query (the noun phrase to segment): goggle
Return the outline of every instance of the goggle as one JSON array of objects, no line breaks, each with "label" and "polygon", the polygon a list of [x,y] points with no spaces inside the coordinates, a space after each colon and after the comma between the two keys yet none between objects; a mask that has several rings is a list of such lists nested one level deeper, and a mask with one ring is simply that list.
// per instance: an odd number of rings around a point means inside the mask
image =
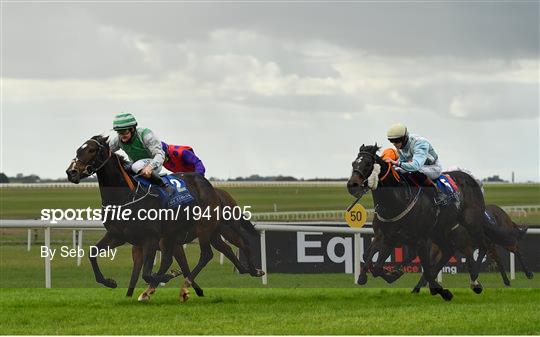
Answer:
[{"label": "goggle", "polygon": [[393,139],[388,139],[389,141],[390,142],[394,144],[399,143],[401,143],[403,140],[403,138],[395,138]]},{"label": "goggle", "polygon": [[124,135],[129,133],[130,131],[130,129],[126,129],[122,130],[117,130],[117,133],[121,135]]}]

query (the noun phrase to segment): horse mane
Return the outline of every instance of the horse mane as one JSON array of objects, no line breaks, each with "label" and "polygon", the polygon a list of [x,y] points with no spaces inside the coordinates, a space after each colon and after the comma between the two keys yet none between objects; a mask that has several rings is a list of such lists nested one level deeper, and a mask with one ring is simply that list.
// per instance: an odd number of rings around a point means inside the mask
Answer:
[{"label": "horse mane", "polygon": [[[108,142],[107,142],[109,137],[104,135],[96,135],[90,138],[100,143],[101,145],[109,147],[108,146]],[[124,156],[121,155],[116,153],[112,153],[112,155],[117,157],[119,161],[120,165],[122,165],[124,168],[126,165],[127,161]]]}]

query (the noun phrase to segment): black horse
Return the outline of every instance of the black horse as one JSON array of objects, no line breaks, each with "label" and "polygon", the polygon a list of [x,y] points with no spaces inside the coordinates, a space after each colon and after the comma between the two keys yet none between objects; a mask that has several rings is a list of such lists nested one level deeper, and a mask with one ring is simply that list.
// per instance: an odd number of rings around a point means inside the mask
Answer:
[{"label": "black horse", "polygon": [[[504,285],[510,286],[510,281],[507,276],[499,254],[497,246],[515,254],[521,266],[526,277],[529,279],[533,279],[533,274],[527,267],[519,250],[519,241],[525,234],[528,228],[524,226],[517,225],[503,209],[496,205],[486,205],[486,212],[490,214],[493,222],[490,226],[485,228],[488,245],[488,254],[495,264],[500,273]],[[361,272],[358,279],[358,284],[362,285],[367,283],[367,273],[372,267],[372,256],[379,251],[379,246],[382,239],[382,235],[378,226],[374,226],[375,237],[364,255],[365,262],[361,262]],[[407,247],[405,258],[402,262],[394,266],[394,271],[385,275],[387,279],[392,276],[403,274],[402,267],[412,262],[417,256],[416,252]],[[470,254],[472,247],[472,242],[468,233],[463,232],[461,236],[460,246],[456,247],[457,251],[464,255]],[[431,261],[439,261],[442,257],[441,251],[436,244],[432,244],[431,251]],[[422,276],[411,292],[418,293],[427,283]]]},{"label": "black horse", "polygon": [[[112,206],[122,207],[124,214],[129,213],[127,219],[117,216],[107,219],[104,224],[107,231],[103,238],[96,244],[97,249],[114,248],[127,243],[142,247],[143,255],[143,278],[148,284],[156,286],[160,283],[165,283],[175,275],[165,274],[171,265],[175,246],[193,227],[197,236],[201,252],[198,263],[186,278],[181,292],[186,292],[189,287],[201,270],[211,259],[213,255],[210,242],[220,234],[216,229],[218,225],[217,216],[203,217],[196,221],[185,212],[178,212],[178,218],[168,219],[159,221],[147,219],[136,215],[145,214],[164,209],[162,201],[150,194],[144,197],[133,199],[135,181],[125,170],[125,163],[122,157],[111,152],[107,142],[108,137],[94,136],[83,144],[77,151],[77,156],[71,163],[66,171],[69,181],[76,183],[96,172],[98,180],[103,207],[103,211]],[[175,175],[184,181],[188,190],[195,199],[190,205],[212,210],[220,205],[220,200],[216,192],[208,180],[196,173],[183,173]],[[99,268],[96,257],[89,257],[93,269],[96,281],[110,288],[116,288],[117,284],[113,279],[105,278]],[[161,243],[162,257],[160,267],[156,274],[152,274],[153,261]]]},{"label": "black horse", "polygon": [[[443,288],[435,280],[436,275],[453,254],[457,243],[459,243],[463,226],[480,248],[479,259],[470,267],[471,285],[475,287],[482,287],[477,280],[480,263],[486,251],[487,247],[482,229],[483,215],[485,208],[483,197],[479,186],[475,179],[463,172],[448,172],[458,185],[461,193],[459,209],[452,203],[445,206],[433,207],[433,187],[421,187],[417,182],[422,180],[398,174],[391,165],[382,160],[377,154],[379,148],[375,143],[374,147],[362,145],[356,158],[352,165],[353,171],[346,186],[350,194],[359,198],[371,188],[376,210],[375,226],[380,229],[381,237],[378,259],[372,270],[373,276],[380,276],[391,282],[401,276],[401,272],[387,273],[383,268],[383,264],[393,248],[405,244],[417,252],[423,268],[423,274],[429,285],[432,294],[439,294],[446,300],[450,300],[453,296],[449,290]],[[432,243],[436,243],[442,253],[442,259],[435,265],[431,265],[430,252]],[[369,256],[364,261],[370,261],[373,255]]]}]

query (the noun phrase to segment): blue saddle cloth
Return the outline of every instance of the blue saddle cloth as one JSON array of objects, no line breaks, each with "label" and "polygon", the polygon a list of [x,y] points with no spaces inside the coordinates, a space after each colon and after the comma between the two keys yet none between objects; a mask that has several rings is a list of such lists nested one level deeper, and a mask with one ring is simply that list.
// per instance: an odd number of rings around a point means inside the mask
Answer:
[{"label": "blue saddle cloth", "polygon": [[457,186],[450,176],[443,174],[436,179],[436,182],[439,188],[439,190],[446,194],[451,200],[458,200],[458,191],[459,193]]},{"label": "blue saddle cloth", "polygon": [[[158,186],[153,186],[160,196],[160,198],[163,202],[163,206],[169,208],[176,208],[183,205],[187,204],[195,200],[187,188],[185,182],[177,177],[173,175],[168,175],[160,178],[167,184],[169,184],[175,188],[175,192],[173,195],[169,196],[166,190]],[[149,187],[152,183],[147,179],[141,176],[135,178],[142,186]]]}]

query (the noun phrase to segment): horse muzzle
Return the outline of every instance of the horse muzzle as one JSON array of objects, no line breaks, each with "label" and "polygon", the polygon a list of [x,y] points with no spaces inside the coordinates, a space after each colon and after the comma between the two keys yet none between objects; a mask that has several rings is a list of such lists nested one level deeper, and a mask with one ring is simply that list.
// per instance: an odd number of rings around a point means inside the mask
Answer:
[{"label": "horse muzzle", "polygon": [[81,179],[79,171],[75,169],[71,169],[66,171],[67,177],[70,182],[77,184],[79,183]]},{"label": "horse muzzle", "polygon": [[365,194],[364,190],[365,188],[362,183],[361,181],[357,181],[353,182],[349,181],[347,184],[348,193],[357,198],[362,197],[364,193]]}]

